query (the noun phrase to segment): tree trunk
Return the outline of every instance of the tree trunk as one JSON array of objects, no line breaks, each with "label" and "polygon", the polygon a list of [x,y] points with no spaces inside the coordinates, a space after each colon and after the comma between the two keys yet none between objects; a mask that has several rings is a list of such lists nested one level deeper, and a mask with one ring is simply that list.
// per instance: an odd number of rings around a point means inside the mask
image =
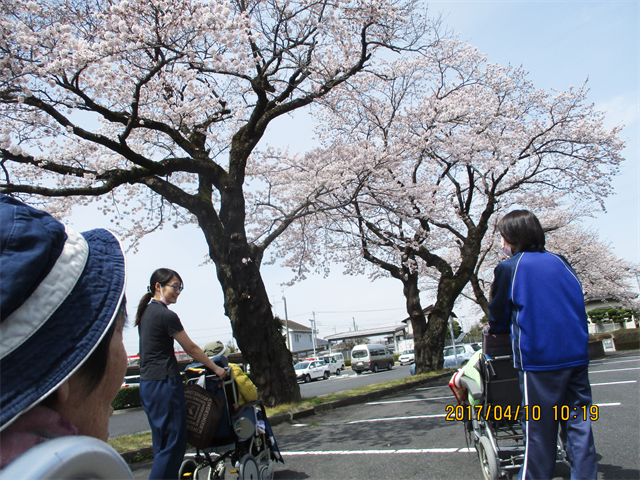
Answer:
[{"label": "tree trunk", "polygon": [[[211,258],[216,265],[218,279],[223,289],[225,312],[231,322],[234,337],[244,358],[250,365],[252,379],[258,390],[259,397],[269,406],[286,403],[300,402],[301,397],[293,366],[292,354],[288,349],[273,316],[268,296],[259,270],[263,252],[257,247],[248,243],[245,231],[245,204],[242,188],[243,176],[230,175],[221,192],[220,217],[216,215],[210,199],[202,199],[204,207],[197,212],[198,221],[205,235]],[[235,166],[239,161],[232,153],[230,164]]]},{"label": "tree trunk", "polygon": [[414,354],[416,373],[422,373],[426,371],[427,360],[426,351],[426,343],[425,341],[427,326],[426,318],[422,308],[419,296],[418,279],[418,275],[408,275],[408,279],[403,282],[403,291],[406,301],[407,311],[409,315],[413,331],[414,341]]},{"label": "tree trunk", "polygon": [[485,295],[483,290],[480,285],[479,281],[475,273],[470,280],[476,300],[476,304],[480,306],[484,314],[488,317],[489,313],[489,302]]},{"label": "tree trunk", "polygon": [[[267,293],[256,262],[251,261],[246,263],[234,263],[224,268],[224,274],[219,278],[224,290],[225,312],[231,321],[234,336],[240,350],[251,366],[251,377],[258,390],[260,398],[269,406],[300,401],[300,390],[294,373],[292,354],[288,349],[273,317]],[[234,281],[235,287],[228,283],[229,272]]]}]

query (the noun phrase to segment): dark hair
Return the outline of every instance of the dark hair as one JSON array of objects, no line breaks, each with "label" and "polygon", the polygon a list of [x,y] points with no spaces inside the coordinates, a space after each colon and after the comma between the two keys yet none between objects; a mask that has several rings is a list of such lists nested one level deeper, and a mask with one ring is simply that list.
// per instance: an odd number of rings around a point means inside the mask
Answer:
[{"label": "dark hair", "polygon": [[497,225],[498,230],[506,242],[516,247],[516,251],[536,251],[540,252],[544,251],[545,243],[545,236],[544,231],[537,217],[531,212],[527,210],[515,210],[510,212],[500,219]]},{"label": "dark hair", "polygon": [[173,270],[166,268],[159,268],[151,275],[149,286],[146,294],[144,294],[139,303],[134,326],[138,328],[142,316],[147,306],[153,297],[156,283],[158,283],[163,287],[175,277],[180,281],[181,286],[183,286],[183,282],[179,274]]}]

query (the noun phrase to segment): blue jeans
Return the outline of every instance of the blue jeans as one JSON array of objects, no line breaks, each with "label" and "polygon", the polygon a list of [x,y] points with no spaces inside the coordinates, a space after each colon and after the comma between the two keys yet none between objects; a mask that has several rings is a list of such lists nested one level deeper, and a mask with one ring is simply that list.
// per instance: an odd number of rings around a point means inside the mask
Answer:
[{"label": "blue jeans", "polygon": [[142,406],[147,416],[151,428],[154,457],[154,462],[149,478],[151,480],[177,479],[180,467],[184,457],[187,443],[186,428],[186,412],[184,390],[181,378],[178,376],[161,381],[141,381],[139,390]]},{"label": "blue jeans", "polygon": [[[592,404],[591,391],[588,376],[588,365],[549,371],[520,371],[520,386],[523,397],[523,406],[528,404],[529,420],[522,423],[525,436],[525,457],[523,466],[518,476],[518,480],[540,480],[552,478],[556,461],[556,452],[558,428],[560,424],[566,435],[566,447],[571,466],[571,479],[597,479],[597,462],[589,408]],[[540,418],[536,421],[531,418],[533,407],[539,407]],[[567,410],[562,410],[563,405],[568,406],[568,420],[562,421],[563,413],[566,419]],[[586,420],[583,418],[586,411]]]}]

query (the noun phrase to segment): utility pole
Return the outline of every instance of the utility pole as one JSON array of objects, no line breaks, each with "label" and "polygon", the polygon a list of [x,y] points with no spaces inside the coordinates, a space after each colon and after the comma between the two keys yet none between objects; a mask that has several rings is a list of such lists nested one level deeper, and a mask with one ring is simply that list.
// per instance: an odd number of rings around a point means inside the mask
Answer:
[{"label": "utility pole", "polygon": [[458,365],[456,349],[456,347],[454,339],[453,328],[452,319],[452,315],[450,315],[449,318],[449,325],[451,336],[452,346],[454,354],[455,362],[456,366]]},{"label": "utility pole", "polygon": [[288,326],[288,317],[286,299],[284,295],[284,290],[283,293],[282,298],[284,302],[285,318],[285,325],[287,336],[287,342],[288,348],[291,352],[292,349],[291,344],[291,337],[290,332]]},{"label": "utility pole", "polygon": [[354,329],[354,331],[357,331],[357,325],[356,327],[355,317],[352,317]]},{"label": "utility pole", "polygon": [[312,325],[312,330],[313,348],[313,353],[314,359],[316,356],[316,351],[315,328],[315,312],[311,312],[313,313],[313,319],[309,319]]}]

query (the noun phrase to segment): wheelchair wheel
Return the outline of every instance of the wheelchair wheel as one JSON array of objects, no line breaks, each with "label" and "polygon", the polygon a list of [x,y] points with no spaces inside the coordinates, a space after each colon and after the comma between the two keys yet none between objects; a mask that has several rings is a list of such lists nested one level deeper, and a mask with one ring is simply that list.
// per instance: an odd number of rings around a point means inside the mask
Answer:
[{"label": "wheelchair wheel", "polygon": [[556,460],[563,463],[568,466],[571,467],[570,461],[568,455],[566,448],[566,435],[562,427],[560,427],[558,432],[557,441],[557,447],[556,454],[557,452]]},{"label": "wheelchair wheel", "polygon": [[193,459],[189,458],[183,461],[181,465],[179,470],[179,474],[178,479],[198,479],[198,472],[196,472],[197,464]]},{"label": "wheelchair wheel", "polygon": [[257,464],[254,458],[251,454],[247,454],[240,460],[239,473],[239,480],[259,480],[259,473]]},{"label": "wheelchair wheel", "polygon": [[217,462],[215,467],[210,468],[208,480],[224,480],[226,472],[226,466],[224,460]]},{"label": "wheelchair wheel", "polygon": [[268,464],[264,464],[260,465],[260,480],[273,480],[274,476],[274,462],[269,462]]},{"label": "wheelchair wheel", "polygon": [[487,437],[483,436],[478,440],[477,449],[482,468],[483,476],[484,480],[499,480],[500,474],[496,456],[490,441]]}]

